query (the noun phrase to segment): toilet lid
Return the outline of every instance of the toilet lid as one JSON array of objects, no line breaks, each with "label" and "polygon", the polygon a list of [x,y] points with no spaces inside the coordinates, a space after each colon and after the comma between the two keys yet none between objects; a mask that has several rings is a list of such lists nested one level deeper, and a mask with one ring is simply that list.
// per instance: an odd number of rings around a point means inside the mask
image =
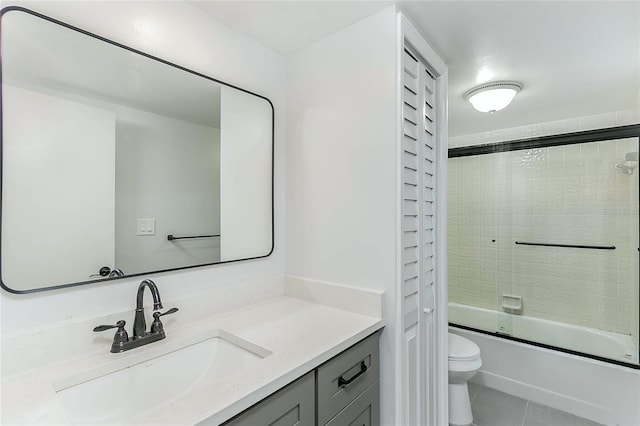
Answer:
[{"label": "toilet lid", "polygon": [[448,359],[467,360],[478,358],[480,354],[480,350],[477,344],[463,337],[449,333],[448,336]]}]

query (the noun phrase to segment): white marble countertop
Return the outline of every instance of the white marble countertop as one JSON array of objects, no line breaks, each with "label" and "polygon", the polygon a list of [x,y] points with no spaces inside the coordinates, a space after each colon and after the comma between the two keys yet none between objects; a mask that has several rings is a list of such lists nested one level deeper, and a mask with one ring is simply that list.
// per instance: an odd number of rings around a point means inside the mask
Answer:
[{"label": "white marble countertop", "polygon": [[245,368],[226,376],[214,385],[201,383],[161,407],[126,420],[128,425],[192,425],[207,420],[206,424],[218,424],[230,418],[384,326],[381,318],[356,313],[293,297],[282,296],[219,315],[182,325],[166,323],[167,339],[120,354],[109,353],[109,344],[96,350],[3,377],[2,382],[2,424],[15,424],[65,425],[70,423],[56,395],[54,384],[68,377],[97,366],[135,356],[145,351],[149,359],[180,341],[214,329],[222,329],[272,352],[269,356],[258,360]]}]

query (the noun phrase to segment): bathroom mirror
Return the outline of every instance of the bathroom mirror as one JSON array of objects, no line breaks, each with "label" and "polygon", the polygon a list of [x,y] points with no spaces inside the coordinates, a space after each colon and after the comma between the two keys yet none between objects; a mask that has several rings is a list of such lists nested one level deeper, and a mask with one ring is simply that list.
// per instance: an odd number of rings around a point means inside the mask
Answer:
[{"label": "bathroom mirror", "polygon": [[267,98],[157,58],[23,8],[11,7],[2,10],[0,47],[2,62],[2,183],[0,269],[3,289],[16,293],[27,293],[169,270],[266,257],[273,251],[273,106]]}]

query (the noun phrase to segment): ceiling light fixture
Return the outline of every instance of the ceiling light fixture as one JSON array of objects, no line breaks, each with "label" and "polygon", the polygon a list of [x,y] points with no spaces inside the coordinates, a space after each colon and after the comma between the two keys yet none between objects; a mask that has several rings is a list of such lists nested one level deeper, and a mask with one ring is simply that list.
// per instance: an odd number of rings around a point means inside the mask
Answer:
[{"label": "ceiling light fixture", "polygon": [[521,83],[513,81],[499,81],[479,85],[465,92],[464,98],[470,102],[475,109],[481,112],[486,112],[493,113],[501,110],[510,104],[514,97],[524,87]]}]

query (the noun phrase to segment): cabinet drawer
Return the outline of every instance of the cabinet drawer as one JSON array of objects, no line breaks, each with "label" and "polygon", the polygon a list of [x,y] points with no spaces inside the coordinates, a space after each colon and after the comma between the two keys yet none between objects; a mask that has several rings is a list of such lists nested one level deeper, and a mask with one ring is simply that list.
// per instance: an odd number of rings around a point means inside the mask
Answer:
[{"label": "cabinet drawer", "polygon": [[379,331],[345,351],[318,368],[317,373],[317,396],[318,424],[323,425],[331,419],[343,409],[361,393],[371,386],[379,377]]},{"label": "cabinet drawer", "polygon": [[268,397],[223,425],[227,426],[315,426],[314,372],[312,371],[304,376]]},{"label": "cabinet drawer", "polygon": [[375,381],[368,389],[354,400],[325,426],[379,426],[379,381]]}]

